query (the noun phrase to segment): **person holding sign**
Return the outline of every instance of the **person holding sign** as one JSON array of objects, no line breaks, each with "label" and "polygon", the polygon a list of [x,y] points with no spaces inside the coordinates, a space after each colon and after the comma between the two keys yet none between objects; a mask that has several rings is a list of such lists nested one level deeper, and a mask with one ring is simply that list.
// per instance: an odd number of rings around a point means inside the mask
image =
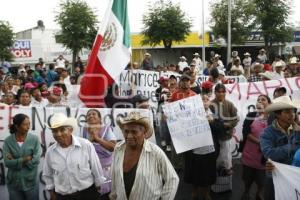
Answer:
[{"label": "person holding sign", "polygon": [[[292,164],[294,155],[297,150],[300,149],[300,128],[295,122],[295,117],[297,109],[300,105],[299,101],[292,101],[289,96],[282,96],[273,100],[273,103],[266,107],[266,112],[275,114],[275,119],[272,124],[267,127],[262,134],[260,139],[260,143],[261,149],[263,154],[266,159],[270,159],[277,162],[290,165]],[[265,200],[269,200],[274,199],[274,187],[272,179],[269,175],[265,186]],[[267,162],[266,167],[267,170],[272,170],[272,164],[269,162]]]},{"label": "person holding sign", "polygon": [[204,200],[211,200],[210,193],[210,186],[215,183],[216,179],[216,159],[219,153],[219,148],[218,135],[224,133],[222,123],[218,119],[214,119],[212,113],[209,108],[210,102],[208,95],[203,95],[202,99],[206,114],[207,119],[209,123],[212,133],[214,144],[210,146],[206,146],[199,148],[194,149],[185,153],[185,165],[184,178],[185,182],[189,183],[193,185],[192,199],[198,199],[200,194]]},{"label": "person holding sign", "polygon": [[223,122],[224,127],[226,131],[226,134],[222,135],[223,136],[219,138],[220,146],[220,152],[219,156],[217,160],[217,167],[220,168],[225,168],[228,175],[232,174],[232,166],[231,143],[231,139],[233,134],[233,130],[239,121],[239,117],[237,115],[237,109],[232,102],[226,100],[226,87],[222,84],[218,83],[215,87],[215,99],[213,99],[210,108],[214,114],[216,118]]},{"label": "person holding sign", "polygon": [[149,200],[168,199],[174,199],[178,187],[179,179],[172,165],[162,150],[156,145],[146,140],[151,137],[153,131],[148,117],[141,116],[141,114],[137,112],[130,112],[127,117],[117,119],[117,122],[123,133],[125,140],[122,141],[116,144],[112,167],[112,190],[110,196],[111,200],[138,200],[145,199]]},{"label": "person holding sign", "polygon": [[23,114],[16,114],[13,119],[13,123],[10,128],[11,135],[6,138],[4,142],[3,151],[4,164],[8,168],[7,177],[7,184],[9,195],[9,200],[39,200],[38,181],[37,177],[38,173],[38,166],[40,161],[41,151],[40,147],[40,143],[37,136],[27,132],[30,130],[30,121],[28,116]]}]

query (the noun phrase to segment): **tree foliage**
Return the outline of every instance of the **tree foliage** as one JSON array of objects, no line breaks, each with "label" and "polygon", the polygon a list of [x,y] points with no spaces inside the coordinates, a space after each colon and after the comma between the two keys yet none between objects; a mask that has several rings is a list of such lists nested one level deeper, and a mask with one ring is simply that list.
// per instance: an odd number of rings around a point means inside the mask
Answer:
[{"label": "tree foliage", "polygon": [[[252,0],[235,0],[234,5],[232,5],[231,14],[231,40],[233,44],[243,44],[247,39],[250,33],[253,29],[255,25],[253,22],[255,17],[254,15],[255,11],[255,7]],[[211,28],[215,36],[222,37],[227,41],[228,31],[227,33],[228,27],[228,0],[222,0],[212,4],[211,7],[212,12],[211,13]]]},{"label": "tree foliage", "polygon": [[86,2],[79,0],[68,0],[61,3],[60,6],[60,12],[55,16],[55,20],[61,27],[61,31],[58,35],[58,40],[66,47],[72,50],[73,56],[73,65],[76,57],[80,51],[84,48],[91,48],[94,40],[97,33],[97,20],[93,10],[88,6]]},{"label": "tree foliage", "polygon": [[[265,43],[265,47],[269,50],[271,50],[273,43],[278,42],[284,43],[293,40],[292,28],[288,23],[288,19],[290,11],[290,5],[292,5],[292,0],[235,0],[232,6],[232,10],[231,14],[232,18],[232,44],[242,44],[246,41],[248,36],[251,31],[261,31]],[[223,37],[227,40],[228,7],[228,6],[228,0],[221,0],[211,5],[211,17],[212,30],[215,36],[219,36]]]},{"label": "tree foliage", "polygon": [[278,42],[284,43],[287,42],[292,41],[293,37],[293,31],[291,27],[288,23],[288,18],[290,13],[291,7],[291,1],[283,0],[255,0],[256,8],[257,8],[256,23],[259,24],[258,29],[262,31],[262,34],[264,38],[266,48],[268,49],[272,47],[273,43]]},{"label": "tree foliage", "polygon": [[3,60],[3,59],[7,61],[11,61],[12,57],[12,55],[10,49],[12,46],[14,42],[14,34],[12,29],[9,23],[4,21],[0,21],[0,59]]},{"label": "tree foliage", "polygon": [[150,46],[154,46],[159,45],[162,41],[165,48],[171,48],[174,41],[177,42],[184,41],[186,37],[189,33],[192,24],[190,19],[186,15],[180,8],[179,4],[173,5],[171,1],[166,2],[160,1],[149,7],[149,12],[143,16],[143,22],[144,26],[142,30],[142,34],[144,35],[142,42],[143,45],[149,44]]}]

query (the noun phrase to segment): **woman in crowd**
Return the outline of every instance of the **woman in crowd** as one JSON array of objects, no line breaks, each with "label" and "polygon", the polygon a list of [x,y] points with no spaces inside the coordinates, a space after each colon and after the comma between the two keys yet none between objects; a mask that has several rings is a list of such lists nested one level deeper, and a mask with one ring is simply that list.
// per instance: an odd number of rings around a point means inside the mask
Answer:
[{"label": "woman in crowd", "polygon": [[14,93],[10,92],[7,92],[3,97],[3,103],[5,103],[7,105],[13,105],[16,101],[16,99]]},{"label": "woman in crowd", "polygon": [[264,110],[271,102],[270,98],[265,95],[260,95],[257,99],[256,107],[257,111],[248,114],[244,122],[243,127],[243,139],[245,142],[242,155],[243,173],[243,178],[245,189],[242,199],[245,200],[249,200],[250,198],[249,194],[252,183],[255,182],[257,186],[256,199],[258,200],[263,199],[263,190],[265,179],[265,161],[262,154],[260,147],[260,136],[265,128],[268,126],[267,120],[268,118],[268,114]]},{"label": "woman in crowd", "polygon": [[188,183],[193,184],[192,199],[199,199],[199,195],[201,195],[203,199],[207,200],[211,200],[210,193],[210,186],[215,183],[216,179],[216,160],[219,154],[219,150],[218,135],[222,133],[224,128],[219,120],[213,118],[213,115],[209,108],[210,102],[208,95],[203,95],[202,99],[206,113],[206,116],[209,122],[211,128],[214,144],[215,145],[209,146],[201,147],[185,153],[185,167],[184,180]]},{"label": "woman in crowd", "polygon": [[7,184],[9,195],[9,200],[39,200],[37,173],[38,175],[38,167],[40,160],[41,151],[40,150],[40,144],[37,136],[36,136],[27,132],[30,130],[30,122],[29,117],[23,114],[16,114],[13,119],[13,123],[10,128],[11,135],[6,138],[4,142],[3,148],[3,152],[4,164],[8,168],[7,177]]},{"label": "woman in crowd", "polygon": [[29,91],[22,89],[20,89],[17,94],[17,105],[24,107],[28,107],[31,106],[31,95]]},{"label": "woman in crowd", "polygon": [[84,130],[83,132],[83,136],[84,138],[88,138],[93,144],[98,155],[101,164],[103,169],[104,174],[106,178],[106,182],[105,184],[101,186],[101,190],[102,198],[100,199],[109,199],[108,195],[111,190],[111,174],[110,169],[112,161],[112,153],[114,149],[116,141],[116,138],[110,126],[106,126],[102,124],[101,117],[101,115],[99,111],[95,109],[90,109],[87,113],[86,118],[87,116],[87,126]]}]

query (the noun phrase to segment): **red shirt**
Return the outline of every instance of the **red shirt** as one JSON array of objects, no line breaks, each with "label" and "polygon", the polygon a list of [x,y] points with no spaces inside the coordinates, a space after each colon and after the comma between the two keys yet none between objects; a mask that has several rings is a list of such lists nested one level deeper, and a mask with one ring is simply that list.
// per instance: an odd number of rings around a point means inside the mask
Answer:
[{"label": "red shirt", "polygon": [[187,90],[177,89],[176,89],[172,95],[170,99],[170,102],[172,102],[183,99],[189,97],[197,95],[197,94],[190,89],[186,91]]}]

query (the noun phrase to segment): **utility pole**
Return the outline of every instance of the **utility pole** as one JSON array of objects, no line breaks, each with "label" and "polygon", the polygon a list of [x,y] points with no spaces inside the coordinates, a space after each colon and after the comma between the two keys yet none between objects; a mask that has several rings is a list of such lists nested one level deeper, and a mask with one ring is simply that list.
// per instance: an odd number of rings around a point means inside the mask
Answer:
[{"label": "utility pole", "polygon": [[204,25],[205,27],[204,11],[204,4],[205,6],[204,1],[206,0],[202,0],[202,65],[204,70],[206,66],[205,51],[205,29]]},{"label": "utility pole", "polygon": [[231,5],[232,7],[231,2],[231,0],[228,0],[228,30],[227,45],[227,65],[229,64],[231,57]]}]

